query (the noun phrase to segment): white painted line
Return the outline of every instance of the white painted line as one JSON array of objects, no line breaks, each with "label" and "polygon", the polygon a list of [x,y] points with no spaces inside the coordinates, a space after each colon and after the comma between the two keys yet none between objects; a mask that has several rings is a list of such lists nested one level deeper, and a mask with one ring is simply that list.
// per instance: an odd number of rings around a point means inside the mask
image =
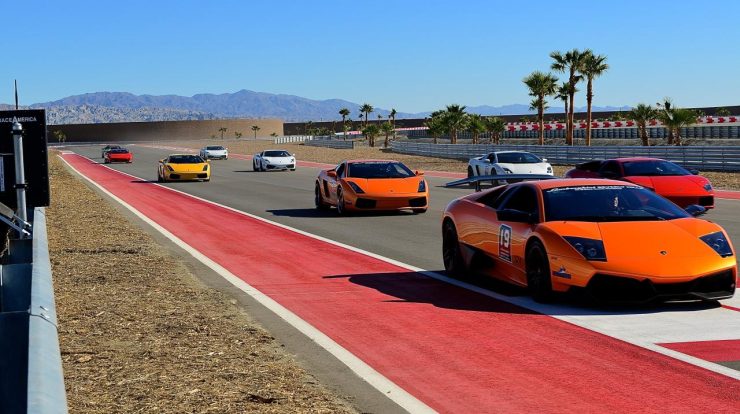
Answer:
[{"label": "white painted line", "polygon": [[[287,322],[342,362],[360,377],[384,395],[406,410],[413,413],[434,413],[434,410],[391,381],[360,359],[313,326],[268,296],[256,289],[186,243],[121,199],[116,196],[94,181],[77,170],[63,158],[60,157],[69,168],[144,221],[198,260]],[[143,179],[119,171],[103,165],[105,167],[122,174],[142,180]],[[189,194],[178,191],[183,194]]]},{"label": "white painted line", "polygon": [[[557,315],[564,310],[564,306],[537,303],[529,297],[510,297],[452,278],[440,273],[426,270],[389,258],[352,246],[276,222],[209,200],[188,193],[165,186],[160,186],[167,189],[266,223],[361,254],[419,273],[434,279],[502,301],[516,305],[604,335],[640,347],[689,363],[726,376],[740,380],[740,371],[661,347],[652,342],[638,339],[615,336],[613,332],[587,320],[578,317],[578,309],[566,308],[565,310],[572,311],[575,315]],[[101,166],[139,180],[143,179],[102,164]],[[725,312],[736,313],[733,311],[719,308]]]}]

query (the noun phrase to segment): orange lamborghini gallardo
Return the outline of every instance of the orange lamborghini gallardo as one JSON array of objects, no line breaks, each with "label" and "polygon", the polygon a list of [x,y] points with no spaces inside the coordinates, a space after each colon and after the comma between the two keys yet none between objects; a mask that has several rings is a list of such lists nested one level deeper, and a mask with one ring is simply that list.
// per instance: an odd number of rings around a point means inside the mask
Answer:
[{"label": "orange lamborghini gallardo", "polygon": [[[726,232],[717,224],[697,218],[706,209],[695,205],[682,209],[648,189],[622,181],[599,179],[553,179],[504,185],[456,199],[446,208],[442,224],[444,267],[452,275],[482,274],[528,288],[535,300],[547,301],[556,293],[580,288],[596,299],[610,301],[645,302],[657,299],[724,299],[734,296],[738,273],[735,252]],[[453,186],[471,184],[469,179],[447,184]]]},{"label": "orange lamborghini gallardo", "polygon": [[321,171],[315,183],[315,204],[317,209],[326,209],[336,205],[337,212],[341,215],[356,211],[410,210],[416,213],[423,213],[427,210],[429,197],[428,186],[422,172],[410,170],[407,166],[400,162],[384,160],[352,160],[342,162],[334,168]]}]

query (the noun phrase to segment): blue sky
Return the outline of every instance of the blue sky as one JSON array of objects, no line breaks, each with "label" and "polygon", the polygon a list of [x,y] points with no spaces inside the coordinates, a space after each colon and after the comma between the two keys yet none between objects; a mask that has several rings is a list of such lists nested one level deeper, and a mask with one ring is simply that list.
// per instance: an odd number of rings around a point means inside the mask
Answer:
[{"label": "blue sky", "polygon": [[[639,102],[654,103],[665,96],[682,106],[740,105],[740,1],[717,1],[706,3],[675,1],[469,1],[377,1],[373,2],[276,0],[262,1],[148,1],[16,1],[4,4],[0,36],[0,102],[12,102],[12,80],[18,78],[22,104],[49,101],[76,94],[101,91],[119,91],[154,95],[234,92],[241,89],[297,95],[314,99],[340,98],[406,112],[430,111],[451,103],[499,105],[530,102],[521,79],[534,70],[549,70],[551,51],[585,47],[606,55],[612,69],[595,83],[595,105],[633,105]],[[585,104],[583,92],[575,104]]]}]

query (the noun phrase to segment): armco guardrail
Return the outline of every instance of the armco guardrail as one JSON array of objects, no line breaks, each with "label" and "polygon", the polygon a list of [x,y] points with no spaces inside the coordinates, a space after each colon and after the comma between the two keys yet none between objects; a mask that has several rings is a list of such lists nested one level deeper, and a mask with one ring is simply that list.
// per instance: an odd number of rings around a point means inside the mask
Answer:
[{"label": "armco guardrail", "polygon": [[33,239],[10,239],[0,271],[2,275],[0,286],[0,413],[6,414],[25,413],[67,413],[66,397],[62,371],[62,364],[58,339],[57,323],[47,240],[45,213],[44,208],[37,208],[32,212],[33,230]]},{"label": "armco guardrail", "polygon": [[277,137],[273,139],[273,143],[276,144],[290,143],[303,142],[313,139],[315,137],[308,135],[304,136],[300,136],[296,135],[294,136],[285,136]]},{"label": "armco guardrail", "polygon": [[308,140],[304,142],[304,145],[323,147],[339,149],[353,149],[355,146],[355,142],[348,140],[349,141],[330,139],[332,138],[318,137],[313,138],[315,139]]},{"label": "armco guardrail", "polygon": [[595,159],[640,156],[661,158],[678,163],[687,168],[709,171],[740,171],[740,146],[653,146],[649,147],[639,146],[564,146],[546,145],[542,146],[534,145],[483,145],[416,143],[401,141],[392,141],[392,150],[397,153],[459,159],[468,159],[486,154],[493,151],[517,150],[532,152],[554,164],[560,164],[571,165]]}]

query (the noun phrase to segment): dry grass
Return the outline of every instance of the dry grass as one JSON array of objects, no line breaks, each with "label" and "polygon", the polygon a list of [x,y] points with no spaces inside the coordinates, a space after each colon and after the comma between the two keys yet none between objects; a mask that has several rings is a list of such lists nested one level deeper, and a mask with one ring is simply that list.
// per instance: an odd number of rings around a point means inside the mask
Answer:
[{"label": "dry grass", "polygon": [[60,327],[59,331],[69,409],[72,413],[141,413],[240,413],[244,412],[283,413],[305,412],[318,413],[355,412],[348,403],[332,394],[299,366],[269,334],[223,295],[201,285],[185,266],[170,256],[148,236],[67,171],[56,156],[52,156],[50,166],[53,200],[48,212],[49,245],[54,277]]},{"label": "dry grass", "polygon": [[[226,144],[232,152],[243,154],[253,154],[266,149],[275,148],[285,149],[295,154],[299,160],[329,163],[334,164],[346,159],[377,158],[393,159],[403,162],[413,169],[418,169],[430,171],[466,172],[467,161],[399,154],[379,148],[359,147],[352,149],[334,149],[308,146],[297,144],[273,144],[269,141],[260,140],[256,141],[241,140],[237,141],[232,140],[228,141],[189,141],[176,144],[197,149],[205,145]],[[702,172],[713,184],[716,188],[730,190],[740,190],[740,173]],[[565,172],[574,167],[569,165],[553,165],[555,175],[563,176]]]}]

